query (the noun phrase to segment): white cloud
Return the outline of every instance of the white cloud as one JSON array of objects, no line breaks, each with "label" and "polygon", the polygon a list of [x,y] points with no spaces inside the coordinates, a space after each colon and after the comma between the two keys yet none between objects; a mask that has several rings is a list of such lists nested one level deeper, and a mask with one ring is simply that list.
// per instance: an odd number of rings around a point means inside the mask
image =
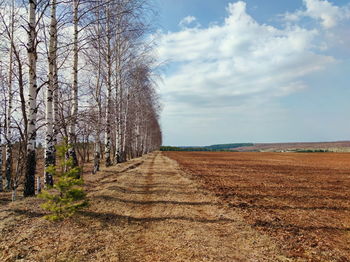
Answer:
[{"label": "white cloud", "polygon": [[[206,108],[212,108],[225,107],[239,104],[243,105],[253,98],[263,103],[273,97],[284,96],[307,87],[302,81],[302,77],[325,68],[329,64],[336,61],[330,56],[318,54],[314,51],[324,48],[315,41],[320,33],[315,29],[305,29],[298,26],[288,27],[282,30],[268,25],[258,23],[246,13],[246,4],[240,1],[227,6],[228,15],[222,25],[216,25],[205,28],[185,28],[181,31],[162,35],[158,51],[162,59],[171,61],[177,65],[164,79],[162,86],[163,97],[172,101],[165,101],[167,105],[171,103],[179,105],[185,105],[196,111]],[[173,110],[177,110],[176,106],[170,106]]]},{"label": "white cloud", "polygon": [[[308,88],[305,78],[324,70],[337,63],[330,46],[334,47],[329,33],[336,32],[336,24],[342,16],[326,16],[334,11],[329,8],[330,13],[320,12],[313,3],[326,2],[315,0],[305,0],[308,9],[309,15],[314,14],[316,21],[320,22],[322,26],[316,24],[304,26],[302,22],[298,21],[299,11],[295,12],[294,22],[280,27],[259,23],[246,12],[246,2],[241,1],[229,4],[227,8],[227,15],[223,23],[213,23],[206,27],[184,28],[177,32],[171,32],[160,34],[159,55],[162,60],[169,61],[168,70],[164,75],[160,88],[165,106],[162,118],[165,132],[172,134],[180,121],[185,123],[181,131],[191,130],[193,137],[198,131],[199,122],[202,130],[207,129],[209,133],[224,122],[229,128],[234,129],[234,121],[243,121],[249,118],[251,122],[246,126],[254,126],[253,122],[272,121],[278,119],[289,118],[288,114],[279,103],[280,99]],[[345,14],[345,9],[333,9]],[[323,11],[328,8],[322,7]]]},{"label": "white cloud", "polygon": [[304,5],[306,10],[299,10],[293,13],[285,13],[284,18],[288,21],[294,22],[298,21],[303,17],[309,17],[316,20],[320,21],[323,27],[327,29],[332,28],[338,25],[338,23],[350,17],[350,10],[348,6],[343,7],[339,7],[326,0],[303,0]]},{"label": "white cloud", "polygon": [[192,16],[188,16],[186,17],[185,17],[180,21],[179,26],[183,28],[190,27],[199,27],[200,25],[197,21],[196,17]]}]

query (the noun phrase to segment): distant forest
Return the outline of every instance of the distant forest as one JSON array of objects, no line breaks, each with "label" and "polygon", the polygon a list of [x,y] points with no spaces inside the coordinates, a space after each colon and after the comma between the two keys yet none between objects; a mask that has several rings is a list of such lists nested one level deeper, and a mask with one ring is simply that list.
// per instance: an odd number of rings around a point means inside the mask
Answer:
[{"label": "distant forest", "polygon": [[159,149],[162,151],[236,151],[233,149],[241,147],[253,146],[255,144],[251,143],[234,143],[232,144],[221,144],[206,146],[199,147],[193,146],[188,146],[190,147],[184,146],[175,147],[173,146],[163,146]]}]

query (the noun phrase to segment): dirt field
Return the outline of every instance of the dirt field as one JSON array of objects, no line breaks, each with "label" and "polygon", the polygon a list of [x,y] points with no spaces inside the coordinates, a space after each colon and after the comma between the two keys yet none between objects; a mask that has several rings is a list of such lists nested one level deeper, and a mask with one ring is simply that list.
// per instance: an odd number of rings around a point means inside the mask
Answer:
[{"label": "dirt field", "polygon": [[223,202],[213,193],[203,188],[187,174],[181,171],[177,163],[158,152],[102,171],[96,175],[88,175],[84,176],[91,205],[88,210],[81,212],[76,219],[59,224],[53,224],[42,219],[43,213],[39,206],[40,200],[35,198],[23,199],[13,203],[3,201],[0,210],[0,261],[132,261],[163,262],[185,261],[289,261],[272,238],[246,223],[242,216]]},{"label": "dirt field", "polygon": [[251,146],[244,147],[234,148],[235,151],[246,152],[260,151],[265,152],[272,152],[276,151],[279,152],[284,151],[309,150],[326,150],[332,152],[350,152],[350,141],[340,141],[336,142],[312,142],[304,143],[306,142],[292,143],[258,143]]},{"label": "dirt field", "polygon": [[255,229],[272,237],[285,254],[294,260],[309,261],[350,261],[350,154],[346,153],[236,153],[195,152],[167,152],[166,155],[178,161],[183,168],[192,173],[191,178],[207,189],[214,193],[235,212],[243,217],[246,222]]}]

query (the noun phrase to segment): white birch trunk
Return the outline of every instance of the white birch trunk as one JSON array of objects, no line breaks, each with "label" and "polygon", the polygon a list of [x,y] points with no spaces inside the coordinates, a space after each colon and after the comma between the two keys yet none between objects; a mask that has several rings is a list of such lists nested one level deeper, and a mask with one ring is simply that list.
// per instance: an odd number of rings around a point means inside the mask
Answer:
[{"label": "white birch trunk", "polygon": [[[57,24],[56,17],[56,0],[51,0],[51,14],[50,33],[48,61],[49,71],[49,83],[47,87],[46,94],[46,134],[45,157],[45,168],[55,164],[55,152],[53,118],[53,96],[55,81],[55,75],[56,53],[57,53],[56,46]],[[44,181],[45,185],[49,186],[53,186],[53,179],[52,175],[45,171],[44,176]]]},{"label": "white birch trunk", "polygon": [[116,164],[121,162],[121,114],[121,108],[122,110],[121,101],[122,101],[121,96],[122,96],[120,71],[119,67],[117,67],[116,71],[117,75],[116,80],[116,125],[117,128],[116,133],[116,140],[115,144],[116,148],[115,153],[115,160]]},{"label": "white birch trunk", "polygon": [[122,150],[121,156],[122,154],[122,162],[123,162],[127,161],[126,156],[126,136],[128,115],[129,105],[129,90],[127,87],[126,92],[126,102],[124,114],[123,120],[122,133],[122,140],[121,144],[122,148],[121,152]]},{"label": "white birch trunk", "polygon": [[95,139],[95,145],[94,162],[94,166],[93,173],[95,173],[100,170],[101,149],[100,137],[101,129],[102,121],[101,123],[102,115],[101,96],[100,75],[101,77],[100,70],[100,66],[101,62],[100,53],[99,56],[99,60],[98,65],[99,63],[98,72],[97,83],[96,90],[97,88],[96,94],[98,110],[98,118]]},{"label": "white birch trunk", "polygon": [[[59,119],[59,100],[58,93],[59,95],[58,78],[58,74],[57,61],[54,66],[54,80],[53,99],[53,121],[54,127],[53,125],[54,130],[53,143],[55,147],[57,145],[59,130],[60,130]],[[54,162],[56,165],[56,150],[54,146]],[[57,51],[57,45],[56,43],[55,48]]]},{"label": "white birch trunk", "polygon": [[105,164],[107,167],[112,165],[111,158],[111,120],[112,114],[111,116],[112,96],[112,86],[111,79],[112,69],[111,48],[111,44],[110,15],[110,11],[108,6],[107,8],[107,23],[106,27],[107,35],[106,43],[107,47],[107,57],[106,57],[108,70],[107,75],[107,99],[106,118],[106,122],[105,143]]},{"label": "white birch trunk", "polygon": [[76,166],[78,165],[77,156],[75,151],[76,135],[77,116],[78,112],[78,0],[73,0],[73,20],[74,34],[73,39],[74,37],[73,44],[73,57],[72,80],[72,88],[71,92],[72,98],[71,121],[69,129],[69,143],[71,147],[69,151],[69,155],[73,160],[73,165]]},{"label": "white birch trunk", "polygon": [[147,137],[146,132],[144,136],[143,135],[142,149],[142,153],[143,155],[146,154],[146,141]]},{"label": "white birch trunk", "polygon": [[115,146],[115,164],[121,163],[122,161],[121,149],[122,135],[121,129],[122,113],[122,62],[121,64],[122,58],[121,35],[122,28],[121,27],[121,19],[118,15],[117,20],[116,36],[115,61],[115,75],[116,73],[115,79],[116,93],[115,101],[116,105],[115,109],[116,121],[116,134],[115,141],[116,139]]},{"label": "white birch trunk", "polygon": [[28,139],[27,144],[26,169],[24,189],[24,196],[31,196],[35,195],[35,182],[36,160],[36,120],[37,110],[36,99],[37,85],[36,66],[37,62],[36,39],[36,14],[37,0],[29,0],[29,9],[28,38],[27,51],[28,55],[29,75],[28,109],[28,118],[27,135]]},{"label": "white birch trunk", "polygon": [[119,163],[124,162],[123,149],[123,93],[122,74],[122,66],[120,62],[121,58],[121,54],[118,55],[120,55],[119,59],[119,76],[118,74],[119,80],[118,87],[119,91],[118,106],[118,150]]},{"label": "white birch trunk", "polygon": [[[54,28],[54,46],[55,54],[54,58],[55,60],[53,64],[53,129],[54,135],[53,133],[54,157],[54,164],[56,164],[56,150],[55,146],[57,145],[57,141],[60,128],[59,121],[59,99],[58,95],[59,95],[58,75],[57,54],[57,44],[58,40],[57,25],[57,19],[56,21],[56,25]],[[57,8],[57,2],[56,4],[56,10]]]},{"label": "white birch trunk", "polygon": [[13,96],[13,58],[14,52],[13,48],[14,34],[14,0],[13,0],[11,9],[10,40],[10,53],[9,64],[8,87],[8,103],[6,125],[6,158],[5,162],[6,184],[6,189],[11,191],[11,185],[12,163],[12,154],[11,131],[11,127]]},{"label": "white birch trunk", "polygon": [[139,157],[139,140],[138,142],[139,138],[139,128],[138,124],[136,124],[135,137],[135,146],[134,151],[136,156]]},{"label": "white birch trunk", "polygon": [[139,145],[140,129],[140,123],[139,119],[138,114],[139,107],[137,106],[135,114],[135,120],[134,118],[135,124],[135,138],[134,147],[133,151],[135,156],[138,157],[139,157]]},{"label": "white birch trunk", "polygon": [[101,42],[100,38],[101,34],[100,17],[100,8],[96,11],[98,12],[97,30],[98,40],[97,38],[98,44],[98,60],[96,86],[96,101],[98,109],[98,116],[96,132],[95,139],[95,146],[94,161],[94,165],[93,172],[94,174],[100,170],[101,149],[100,138],[101,128],[102,122],[101,124],[102,115],[101,94],[101,82],[100,84],[101,78]]}]

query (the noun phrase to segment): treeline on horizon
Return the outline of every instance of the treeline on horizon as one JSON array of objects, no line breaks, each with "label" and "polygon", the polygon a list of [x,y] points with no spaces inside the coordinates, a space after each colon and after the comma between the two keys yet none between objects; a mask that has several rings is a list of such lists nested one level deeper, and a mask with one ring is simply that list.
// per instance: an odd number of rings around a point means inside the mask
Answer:
[{"label": "treeline on horizon", "polygon": [[251,143],[234,143],[232,144],[221,144],[206,146],[198,147],[192,146],[186,147],[188,146],[163,146],[159,149],[162,151],[234,151],[235,148],[252,146],[255,144]]},{"label": "treeline on horizon", "polygon": [[[256,144],[250,143],[236,143],[234,144],[223,144],[207,146],[161,146],[160,149],[162,151],[186,151],[193,152],[198,151],[219,152],[238,152],[238,150],[234,150],[237,148],[254,146]],[[321,153],[334,152],[334,151],[327,149],[321,149],[323,148],[318,149],[305,148],[301,149],[294,149],[278,150],[276,149],[269,152],[285,152],[306,153]],[[251,150],[247,150],[247,152],[264,152],[263,150],[255,149],[249,149]],[[268,152],[270,151],[265,151]]]}]

